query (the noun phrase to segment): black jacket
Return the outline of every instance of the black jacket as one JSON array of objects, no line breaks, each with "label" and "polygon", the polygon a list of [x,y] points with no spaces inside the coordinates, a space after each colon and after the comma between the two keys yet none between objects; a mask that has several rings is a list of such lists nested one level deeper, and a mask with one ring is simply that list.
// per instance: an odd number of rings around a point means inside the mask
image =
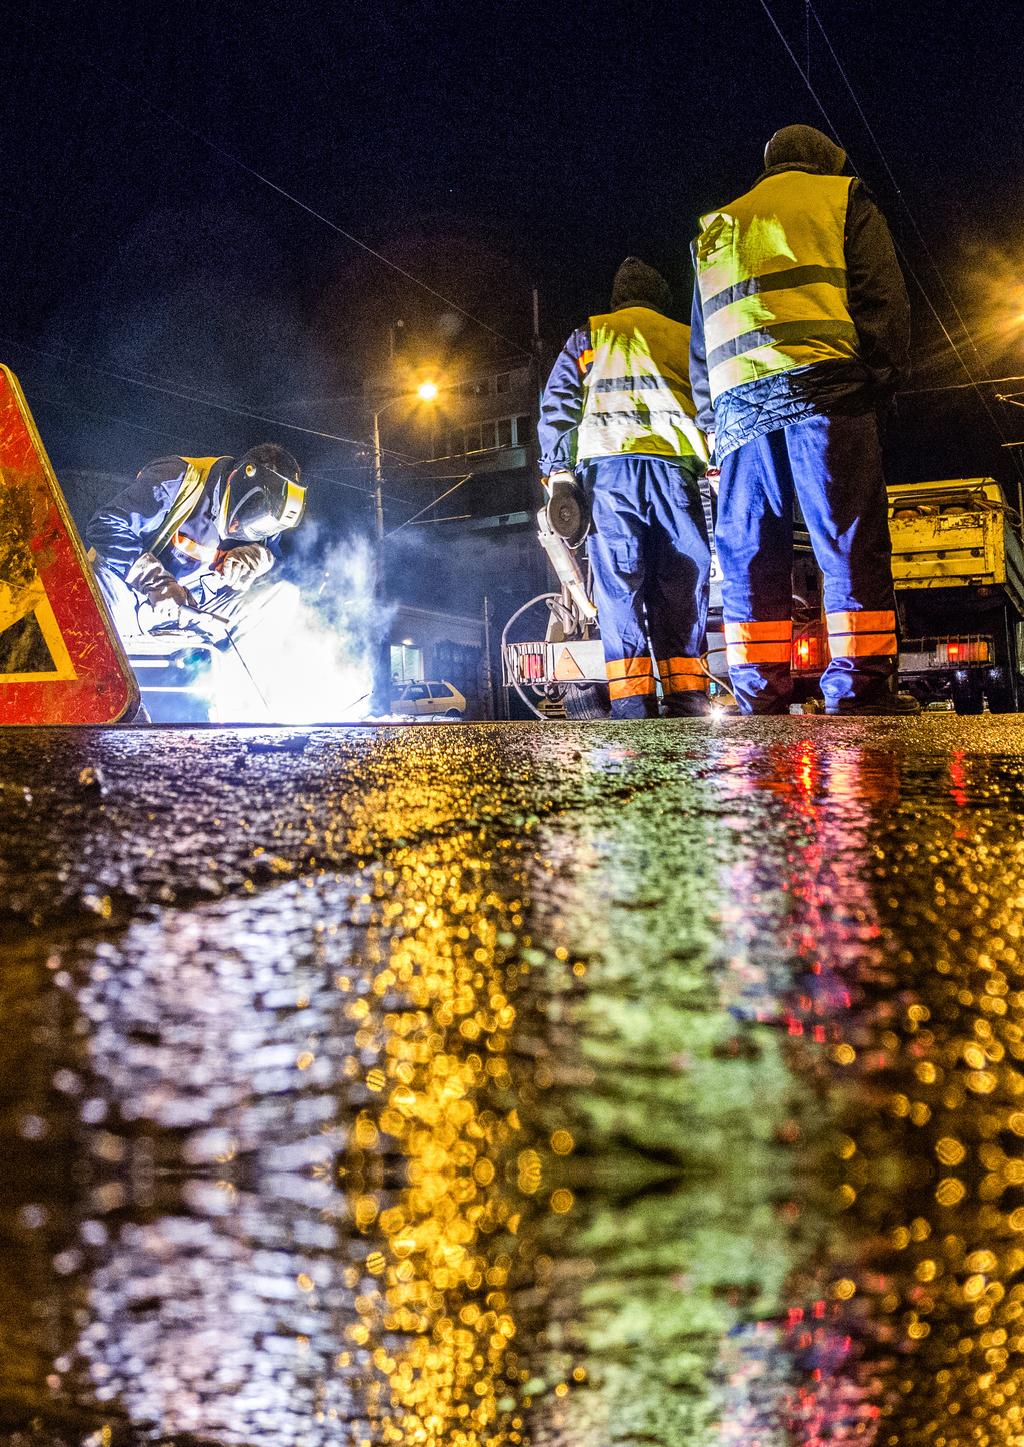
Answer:
[{"label": "black jacket", "polygon": [[[699,426],[715,435],[715,461],[756,437],[812,415],[884,413],[909,370],[910,311],[906,288],[886,222],[862,182],[855,178],[850,189],[844,245],[848,279],[848,307],[858,333],[859,358],[824,362],[755,380],[724,393],[712,408],[709,389],[703,312],[698,286],[694,288],[691,329],[690,375]],[[757,180],[789,170],[820,173],[814,165],[789,162],[769,168]]]}]

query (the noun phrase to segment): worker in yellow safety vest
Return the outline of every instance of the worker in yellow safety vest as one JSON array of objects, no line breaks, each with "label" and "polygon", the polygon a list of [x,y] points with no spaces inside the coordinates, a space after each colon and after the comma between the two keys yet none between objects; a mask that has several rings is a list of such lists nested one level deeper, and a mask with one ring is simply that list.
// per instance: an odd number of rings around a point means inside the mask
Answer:
[{"label": "worker in yellow safety vest", "polygon": [[594,316],[572,334],[552,369],[541,404],[538,431],[542,472],[551,490],[575,481],[586,493],[593,521],[588,547],[613,718],[657,717],[659,711],[655,665],[666,716],[689,716],[705,713],[707,701],[703,663],[711,555],[699,483],[708,463],[705,439],[696,422],[688,375],[689,329],[669,317],[673,299],[667,283],[654,269],[632,256],[616,272],[609,313]]},{"label": "worker in yellow safety vest", "polygon": [[93,551],[95,575],[123,639],[174,629],[205,613],[228,625],[235,638],[284,602],[293,591],[290,584],[269,584],[261,581],[276,563],[278,538],[301,521],[306,500],[298,463],[283,447],[265,442],[240,457],[168,457],[149,463],[120,495],[93,515],[85,532]]},{"label": "worker in yellow safety vest", "polygon": [[766,145],[765,169],[749,192],[703,216],[693,248],[694,272],[690,372],[699,423],[713,436],[714,460],[721,467],[716,528],[731,686],[743,712],[786,713],[791,695],[793,519],[798,502],[822,576],[831,656],[820,685],[827,713],[915,713],[915,701],[897,693],[897,626],[878,424],[909,364],[909,302],[888,229],[862,182],[843,173],[846,154],[822,132],[801,124],[780,129]]}]

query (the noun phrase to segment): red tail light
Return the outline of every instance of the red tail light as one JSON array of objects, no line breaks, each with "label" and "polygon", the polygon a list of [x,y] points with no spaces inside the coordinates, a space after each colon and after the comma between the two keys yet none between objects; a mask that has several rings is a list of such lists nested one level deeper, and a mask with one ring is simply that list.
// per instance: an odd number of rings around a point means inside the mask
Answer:
[{"label": "red tail light", "polygon": [[820,671],[822,664],[822,647],[820,638],[812,635],[804,635],[794,638],[792,646],[791,667],[794,672],[803,672]]},{"label": "red tail light", "polygon": [[948,662],[952,664],[979,663],[989,662],[990,655],[988,640],[982,639],[971,640],[948,641],[945,645]]}]

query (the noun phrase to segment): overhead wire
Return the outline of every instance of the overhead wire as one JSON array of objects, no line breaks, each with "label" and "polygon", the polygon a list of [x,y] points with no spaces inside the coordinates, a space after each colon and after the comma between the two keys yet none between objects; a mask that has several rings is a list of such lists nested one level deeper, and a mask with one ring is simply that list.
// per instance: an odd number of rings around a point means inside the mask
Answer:
[{"label": "overhead wire", "polygon": [[[973,382],[954,384],[946,384],[908,389],[901,389],[900,395],[904,396],[960,390],[969,390],[977,384]],[[1024,375],[1014,375],[995,378],[981,378],[977,380],[980,385],[998,385],[1011,382],[1024,381]],[[1006,400],[1006,398],[997,396],[997,400]]]},{"label": "overhead wire", "polygon": [[[908,218],[919,243],[963,333],[979,363],[984,365],[982,356],[969,326],[948,286],[922,230],[897,180],[842,63],[811,0],[807,0],[807,5],[879,157],[900,205]],[[927,295],[901,247],[900,254],[926,299],[943,332],[975,390],[996,430],[1002,445],[1006,445],[1005,431],[982,390],[980,380],[975,378]]]},{"label": "overhead wire", "polygon": [[[808,6],[835,62],[894,188],[901,205],[906,212],[963,330],[976,354],[980,356],[969,330],[947,288],[938,267],[896,180],[838,57],[813,6],[807,1]],[[974,389],[992,424],[1002,445],[1006,445],[1005,433],[995,412],[918,274],[904,247],[893,237],[894,246],[941,331],[947,343],[969,380],[965,387]],[[758,1],[835,138],[850,157],[849,149],[845,144],[835,123],[776,19],[767,0]],[[850,165],[855,175],[860,175],[850,158]]]},{"label": "overhead wire", "polygon": [[178,129],[204,145],[213,152],[323,224],[327,227],[466,319],[523,355],[532,355],[529,350],[505,335],[462,306],[343,227],[217,142],[157,104],[143,92],[121,80],[86,56],[79,56],[82,62]]},{"label": "overhead wire", "polygon": [[[83,407],[45,389],[40,389],[38,395],[49,404],[104,423],[111,423],[139,432],[163,438],[177,446],[182,446],[182,435],[132,422],[127,419],[97,409]],[[307,480],[350,490],[368,498],[373,496],[372,489],[345,482],[336,476],[304,470],[304,476]],[[411,505],[413,500],[385,491],[382,495],[389,500],[404,505]]]},{"label": "overhead wire", "polygon": [[385,534],[385,539],[392,537],[398,532],[415,522],[446,498],[450,496],[471,479],[474,473],[470,472],[461,477],[452,487],[433,499],[416,513]]},{"label": "overhead wire", "polygon": [[[193,393],[147,381],[136,375],[100,366],[75,357],[67,356],[0,335],[0,340],[7,345],[57,361],[65,365],[70,364],[112,379],[157,393],[246,418],[267,423],[273,426],[364,450],[370,446],[368,439],[356,439],[323,430],[305,427],[257,411],[218,401]],[[415,462],[408,455],[389,448],[381,448],[382,452],[404,464]]]},{"label": "overhead wire", "polygon": [[[48,403],[97,421],[118,425],[134,431],[160,437],[178,446],[182,445],[182,434],[146,426],[98,409],[84,407],[68,400],[44,386],[37,394]],[[365,497],[372,497],[375,490],[346,482],[334,475],[329,475],[304,469],[304,475],[308,480],[337,486],[356,492]],[[417,500],[385,490],[382,495],[390,501],[403,506],[415,506]],[[418,476],[424,480],[446,481],[471,475],[426,473]],[[431,502],[424,511],[435,504]]]}]

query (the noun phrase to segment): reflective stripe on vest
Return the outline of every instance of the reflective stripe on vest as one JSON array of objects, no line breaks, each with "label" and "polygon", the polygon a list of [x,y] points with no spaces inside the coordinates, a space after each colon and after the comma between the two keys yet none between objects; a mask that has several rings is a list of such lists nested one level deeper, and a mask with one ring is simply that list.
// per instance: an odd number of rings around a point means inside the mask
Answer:
[{"label": "reflective stripe on vest", "polygon": [[895,657],[898,653],[895,612],[889,610],[867,611],[832,611],[826,615],[828,628],[830,654],[834,658],[877,657]]},{"label": "reflective stripe on vest", "polygon": [[725,622],[724,627],[726,642],[727,663],[730,667],[765,664],[789,664],[791,660],[793,626],[791,619],[762,622]]},{"label": "reflective stripe on vest", "polygon": [[[193,458],[182,457],[181,461],[187,465],[177,493],[160,530],[150,547],[149,551],[158,556],[179,531],[181,526],[197,508],[215,463],[226,460],[222,457]],[[226,511],[228,489],[225,485],[222,514]]]},{"label": "reflective stripe on vest", "polygon": [[630,307],[590,318],[592,361],[583,379],[583,416],[577,431],[576,460],[635,453],[676,458],[695,457],[706,464],[708,456],[704,438],[695,421],[696,412],[688,376],[689,328],[645,307]]},{"label": "reflective stripe on vest", "polygon": [[854,359],[858,354],[858,338],[848,305],[844,239],[851,178],[787,171],[766,178],[728,206],[703,216],[696,244],[696,270],[704,320],[709,387],[713,402],[727,391],[758,379],[824,361]]}]

